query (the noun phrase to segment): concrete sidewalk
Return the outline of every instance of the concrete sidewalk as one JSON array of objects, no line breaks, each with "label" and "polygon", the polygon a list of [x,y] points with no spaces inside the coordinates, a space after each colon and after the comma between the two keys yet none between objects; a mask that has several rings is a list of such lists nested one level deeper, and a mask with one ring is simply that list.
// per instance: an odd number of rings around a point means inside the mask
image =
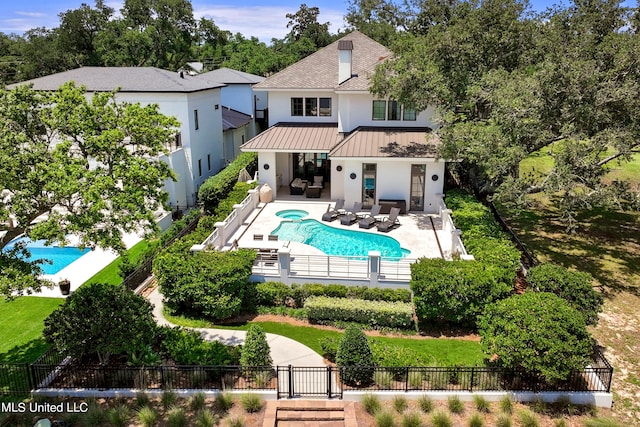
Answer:
[{"label": "concrete sidewalk", "polygon": [[[317,353],[308,347],[295,340],[275,334],[267,333],[266,336],[274,366],[284,366],[291,365],[301,367],[318,367],[325,366],[323,358]],[[246,331],[205,328],[189,328],[191,329],[200,332],[204,339],[210,341],[218,341],[228,345],[236,345],[243,344],[246,336]],[[168,321],[163,315],[163,297],[157,288],[148,296],[148,300],[154,305],[153,313],[156,320],[159,325],[177,326]]]}]

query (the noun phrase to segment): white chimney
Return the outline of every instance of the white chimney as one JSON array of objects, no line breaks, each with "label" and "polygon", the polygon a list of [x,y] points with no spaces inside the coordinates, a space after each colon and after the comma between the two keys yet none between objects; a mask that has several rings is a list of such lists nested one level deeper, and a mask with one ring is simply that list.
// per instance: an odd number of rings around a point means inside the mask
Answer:
[{"label": "white chimney", "polygon": [[340,84],[352,77],[352,58],[353,42],[350,40],[340,40],[338,44],[339,56],[339,69],[338,84]]}]

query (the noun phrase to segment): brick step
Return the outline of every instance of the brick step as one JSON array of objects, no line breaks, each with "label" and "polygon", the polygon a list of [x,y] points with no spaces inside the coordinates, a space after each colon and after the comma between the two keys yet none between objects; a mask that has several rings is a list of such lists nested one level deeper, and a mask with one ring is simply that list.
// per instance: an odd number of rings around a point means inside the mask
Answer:
[{"label": "brick step", "polygon": [[344,421],[277,421],[276,427],[345,427]]},{"label": "brick step", "polygon": [[299,410],[303,411],[307,410],[326,409],[330,409],[332,410],[337,409],[342,410],[345,404],[344,401],[334,400],[300,400],[284,401],[280,400],[282,401],[278,401],[277,408],[281,410]]},{"label": "brick step", "polygon": [[344,410],[322,410],[318,409],[314,410],[285,410],[278,408],[276,418],[279,421],[283,420],[290,421],[344,421]]}]

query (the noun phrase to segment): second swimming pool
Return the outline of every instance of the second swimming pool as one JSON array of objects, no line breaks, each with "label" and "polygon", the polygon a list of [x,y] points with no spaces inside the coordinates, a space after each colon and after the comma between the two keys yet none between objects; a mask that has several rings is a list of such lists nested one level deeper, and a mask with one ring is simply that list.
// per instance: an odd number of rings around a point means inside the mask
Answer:
[{"label": "second swimming pool", "polygon": [[367,257],[369,251],[380,251],[383,257],[392,257],[397,258],[406,257],[410,252],[400,246],[398,241],[388,236],[351,230],[332,227],[312,219],[298,221],[283,221],[271,234],[277,234],[280,240],[288,240],[313,246],[328,255],[347,256],[358,256]]}]

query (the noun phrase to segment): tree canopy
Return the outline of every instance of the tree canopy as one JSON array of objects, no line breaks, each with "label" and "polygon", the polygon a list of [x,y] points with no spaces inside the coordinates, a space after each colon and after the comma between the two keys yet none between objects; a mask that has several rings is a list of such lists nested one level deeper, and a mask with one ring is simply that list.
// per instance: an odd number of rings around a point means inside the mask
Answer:
[{"label": "tree canopy", "polygon": [[[116,102],[116,92],[96,93],[89,100],[84,89],[69,82],[53,92],[36,91],[25,85],[0,92],[0,188],[2,192],[0,203],[0,249],[16,237],[24,233],[32,239],[43,239],[50,243],[66,244],[69,233],[77,236],[81,247],[100,247],[121,252],[125,249],[122,237],[125,232],[150,232],[156,229],[154,214],[168,200],[164,188],[165,180],[174,178],[174,174],[159,157],[174,138],[179,124],[175,118],[167,117],[160,113],[157,106]],[[32,273],[38,273],[37,266],[23,262],[14,250],[0,256],[0,295],[7,297],[38,289],[44,283],[32,277]]]},{"label": "tree canopy", "polygon": [[[576,212],[582,208],[595,206],[629,209],[640,209],[640,189],[630,188],[628,183],[602,179],[611,166],[629,160],[640,151],[640,121],[637,113],[640,100],[640,65],[636,60],[640,42],[630,9],[621,6],[618,0],[575,1],[565,8],[557,7],[540,14],[533,13],[525,0],[486,0],[476,1],[421,2],[420,8],[406,8],[402,25],[406,27],[393,44],[394,56],[378,68],[371,89],[380,96],[388,96],[421,110],[432,104],[438,108],[442,141],[440,157],[461,161],[454,167],[460,179],[474,187],[478,192],[506,203],[524,205],[530,200],[527,195],[544,191],[562,212],[567,223],[571,225]],[[520,171],[520,162],[532,154],[551,156],[552,164],[548,170],[537,169],[524,175]],[[379,2],[378,17],[385,9],[386,2]]]}]

